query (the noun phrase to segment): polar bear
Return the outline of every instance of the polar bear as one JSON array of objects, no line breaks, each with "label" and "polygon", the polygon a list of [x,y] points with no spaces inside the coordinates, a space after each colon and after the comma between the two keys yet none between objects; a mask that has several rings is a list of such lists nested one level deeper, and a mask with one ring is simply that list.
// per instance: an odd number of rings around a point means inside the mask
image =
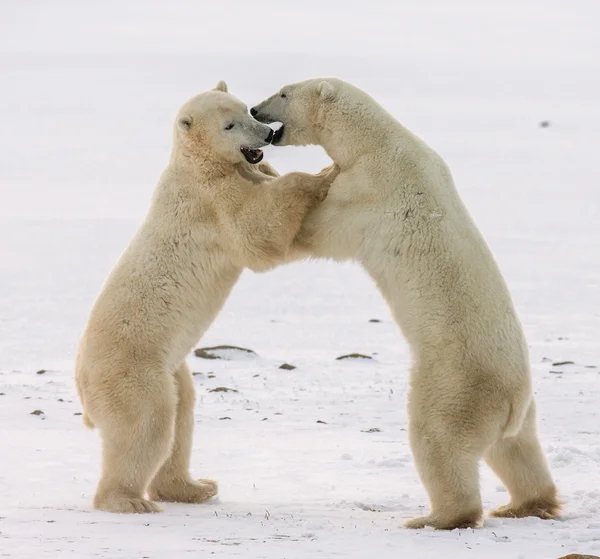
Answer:
[{"label": "polar bear", "polygon": [[[262,163],[261,147],[271,141],[272,129],[250,118],[245,105],[227,92],[227,86],[221,81],[216,89],[194,97],[179,110],[174,129],[174,143],[170,161],[157,186],[148,215],[107,280],[93,308],[78,348],[75,374],[86,425],[99,427],[103,445],[102,472],[94,500],[94,508],[121,513],[159,512],[154,500],[199,503],[217,494],[216,482],[208,480],[193,481],[189,473],[193,428],[194,386],[185,358],[213,321],[244,268],[263,271],[283,262],[306,214],[323,200],[338,171],[335,165],[318,175],[292,173],[279,177],[271,167]],[[151,500],[144,499],[146,490]]]},{"label": "polar bear", "polygon": [[324,78],[288,85],[252,109],[251,114],[262,123],[282,122],[273,139],[275,146],[320,144],[341,170],[325,202],[307,216],[294,246],[302,255],[360,262],[379,288],[409,344],[413,360],[408,407],[410,443],[420,477],[429,494],[431,514],[408,521],[406,527],[449,529],[481,526],[483,516],[477,464],[483,456],[510,491],[510,503],[493,511],[492,516],[555,518],[559,512],[556,490],[538,439],[527,346],[511,297],[492,255],[456,191],[449,169],[439,155],[405,128],[365,92],[336,78]]}]

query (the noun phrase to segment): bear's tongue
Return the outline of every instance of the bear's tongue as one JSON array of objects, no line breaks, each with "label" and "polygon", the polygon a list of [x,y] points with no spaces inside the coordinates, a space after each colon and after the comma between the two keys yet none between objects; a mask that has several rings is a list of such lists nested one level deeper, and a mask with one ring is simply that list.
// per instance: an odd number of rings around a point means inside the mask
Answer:
[{"label": "bear's tongue", "polygon": [[240,152],[241,151],[245,158],[248,163],[255,164],[259,163],[263,158],[263,152],[259,149],[241,148]]}]

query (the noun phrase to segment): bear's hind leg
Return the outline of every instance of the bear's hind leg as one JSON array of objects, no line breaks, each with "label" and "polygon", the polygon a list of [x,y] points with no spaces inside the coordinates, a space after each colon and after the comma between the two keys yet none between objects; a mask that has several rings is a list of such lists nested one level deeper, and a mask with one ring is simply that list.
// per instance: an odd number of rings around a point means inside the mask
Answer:
[{"label": "bear's hind leg", "polygon": [[560,502],[557,497],[557,491],[548,468],[544,454],[537,436],[535,421],[535,404],[531,403],[521,430],[516,436],[502,439],[493,445],[485,456],[486,461],[505,485],[509,492],[511,499],[509,504],[498,508],[491,512],[490,516],[499,517],[520,518],[530,516],[535,516],[544,519],[556,518],[560,511]]},{"label": "bear's hind leg", "polygon": [[437,529],[473,528],[481,526],[483,514],[479,488],[478,455],[469,449],[462,448],[460,442],[444,436],[443,431],[432,429],[426,424],[420,424],[412,417],[409,426],[409,437],[419,475],[429,495],[431,512],[428,516],[418,517],[405,522],[406,528],[423,528],[429,525]]},{"label": "bear's hind leg", "polygon": [[152,477],[167,457],[172,443],[175,414],[175,399],[172,380],[160,372],[144,374],[144,389],[142,394],[138,386],[133,390],[127,390],[125,386],[120,387],[119,402],[112,401],[107,414],[96,423],[100,430],[103,444],[102,473],[94,499],[94,508],[114,513],[137,513],[160,512],[161,510],[156,504],[144,498],[145,491]]},{"label": "bear's hind leg", "polygon": [[164,463],[151,482],[148,491],[150,498],[158,501],[196,503],[204,502],[217,494],[218,490],[217,483],[211,480],[201,479],[196,481],[191,478],[189,471],[194,425],[194,415],[195,393],[192,377],[188,365],[184,362],[174,374],[177,390],[178,399],[175,426],[174,441],[170,456]]}]

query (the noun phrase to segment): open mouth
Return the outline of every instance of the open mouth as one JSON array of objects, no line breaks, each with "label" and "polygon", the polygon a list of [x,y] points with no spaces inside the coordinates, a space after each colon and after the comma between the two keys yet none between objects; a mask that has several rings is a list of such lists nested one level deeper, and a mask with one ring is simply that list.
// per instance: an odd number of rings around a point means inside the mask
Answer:
[{"label": "open mouth", "polygon": [[271,143],[274,144],[278,144],[283,136],[284,132],[284,125],[282,124],[274,133],[273,138]]},{"label": "open mouth", "polygon": [[248,163],[252,164],[256,164],[260,162],[263,158],[263,154],[262,150],[258,149],[253,149],[242,147],[240,150],[243,155]]}]

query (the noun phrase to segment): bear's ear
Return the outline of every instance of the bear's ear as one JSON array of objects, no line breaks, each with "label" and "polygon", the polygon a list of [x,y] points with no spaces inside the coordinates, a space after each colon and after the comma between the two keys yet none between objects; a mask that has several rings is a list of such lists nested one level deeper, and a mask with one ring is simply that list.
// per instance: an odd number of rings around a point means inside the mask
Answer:
[{"label": "bear's ear", "polygon": [[228,92],[228,88],[226,83],[224,82],[226,81],[220,80],[214,89],[216,91],[221,91],[226,93]]},{"label": "bear's ear", "polygon": [[193,122],[193,118],[189,115],[183,115],[181,116],[180,116],[177,123],[180,130],[187,132],[191,129]]},{"label": "bear's ear", "polygon": [[321,98],[325,100],[325,99],[329,100],[335,98],[335,91],[333,87],[330,83],[326,81],[321,81],[317,86],[317,92]]}]

